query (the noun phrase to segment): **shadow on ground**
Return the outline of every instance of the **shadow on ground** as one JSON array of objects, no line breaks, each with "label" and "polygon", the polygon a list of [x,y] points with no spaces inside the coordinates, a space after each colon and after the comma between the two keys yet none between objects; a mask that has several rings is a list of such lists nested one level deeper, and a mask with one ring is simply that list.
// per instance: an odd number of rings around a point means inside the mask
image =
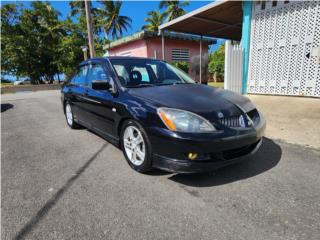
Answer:
[{"label": "shadow on ground", "polygon": [[230,183],[244,179],[250,178],[263,173],[271,169],[277,165],[281,158],[282,152],[281,147],[271,139],[265,138],[261,146],[261,147],[255,155],[244,161],[237,164],[228,166],[209,173],[189,174],[176,174],[167,178],[173,181],[184,185],[196,187],[205,187],[216,186]]},{"label": "shadow on ground", "polygon": [[24,239],[27,234],[32,231],[35,226],[41,221],[56,204],[65,193],[74,183],[90,165],[103,150],[107,147],[108,143],[105,143],[97,152],[93,154],[91,158],[89,158],[85,164],[76,171],[59,190],[46,202],[36,214],[36,215],[31,218],[17,234],[14,238],[16,240],[20,239]]},{"label": "shadow on ground", "polygon": [[14,105],[7,103],[3,103],[5,104],[1,104],[1,113],[6,111],[14,107]]}]

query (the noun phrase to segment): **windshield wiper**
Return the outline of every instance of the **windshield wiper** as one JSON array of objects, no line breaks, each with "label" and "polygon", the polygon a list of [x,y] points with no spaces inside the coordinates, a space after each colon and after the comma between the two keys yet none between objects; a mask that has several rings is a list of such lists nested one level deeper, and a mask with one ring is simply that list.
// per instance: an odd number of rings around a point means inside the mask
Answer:
[{"label": "windshield wiper", "polygon": [[153,84],[138,84],[140,85],[130,86],[125,86],[128,88],[140,88],[145,87],[156,86]]},{"label": "windshield wiper", "polygon": [[190,84],[192,83],[182,82],[176,82],[174,83],[162,83],[156,84],[156,86],[171,85],[186,84]]}]

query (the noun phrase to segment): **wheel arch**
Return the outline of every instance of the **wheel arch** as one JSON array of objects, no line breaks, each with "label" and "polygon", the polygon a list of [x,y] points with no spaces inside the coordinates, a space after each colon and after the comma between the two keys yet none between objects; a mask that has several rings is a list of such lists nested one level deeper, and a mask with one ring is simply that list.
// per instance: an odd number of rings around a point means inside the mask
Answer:
[{"label": "wheel arch", "polygon": [[121,119],[120,120],[117,127],[117,134],[120,140],[121,136],[119,135],[121,135],[121,131],[124,123],[128,120],[133,120],[137,121],[137,120],[131,117],[127,116],[125,117],[124,117]]}]

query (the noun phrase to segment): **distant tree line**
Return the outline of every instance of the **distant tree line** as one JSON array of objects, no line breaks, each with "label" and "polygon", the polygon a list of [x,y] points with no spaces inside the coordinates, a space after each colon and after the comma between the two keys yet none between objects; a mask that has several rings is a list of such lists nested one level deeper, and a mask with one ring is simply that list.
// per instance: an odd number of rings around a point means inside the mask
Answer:
[{"label": "distant tree line", "polygon": [[[70,13],[67,18],[63,20],[59,19],[60,13],[52,7],[49,2],[36,1],[30,3],[30,8],[26,8],[22,3],[13,3],[3,4],[1,8],[1,38],[2,74],[8,74],[20,77],[28,77],[33,85],[45,82],[52,82],[55,76],[59,78],[62,73],[68,78],[72,74],[76,67],[83,59],[83,54],[81,46],[87,46],[87,34],[84,3],[83,1],[72,1],[69,3],[70,7]],[[97,7],[91,7],[93,21],[94,33],[94,38],[97,56],[103,55],[103,46],[108,40],[109,35],[114,39],[121,37],[124,31],[131,27],[131,18],[120,15],[122,1],[99,1]]]}]

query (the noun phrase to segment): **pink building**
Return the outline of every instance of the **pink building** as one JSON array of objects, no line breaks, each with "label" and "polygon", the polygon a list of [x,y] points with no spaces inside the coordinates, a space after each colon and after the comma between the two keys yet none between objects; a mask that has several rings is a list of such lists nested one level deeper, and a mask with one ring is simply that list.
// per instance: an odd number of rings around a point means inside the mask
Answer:
[{"label": "pink building", "polygon": [[[145,57],[157,59],[162,59],[162,42],[161,37],[155,32],[142,31],[132,35],[115,41],[104,47],[107,50],[106,55],[113,56],[126,56]],[[191,62],[199,61],[200,47],[200,37],[196,36],[179,33],[166,32],[164,36],[165,53],[164,59],[168,62],[176,62],[185,61],[189,63],[189,74],[197,81],[199,77],[198,72],[192,71]],[[202,55],[207,55],[209,45],[214,44],[216,41],[212,39],[202,38]],[[191,59],[198,56],[197,60],[193,60]]]}]

